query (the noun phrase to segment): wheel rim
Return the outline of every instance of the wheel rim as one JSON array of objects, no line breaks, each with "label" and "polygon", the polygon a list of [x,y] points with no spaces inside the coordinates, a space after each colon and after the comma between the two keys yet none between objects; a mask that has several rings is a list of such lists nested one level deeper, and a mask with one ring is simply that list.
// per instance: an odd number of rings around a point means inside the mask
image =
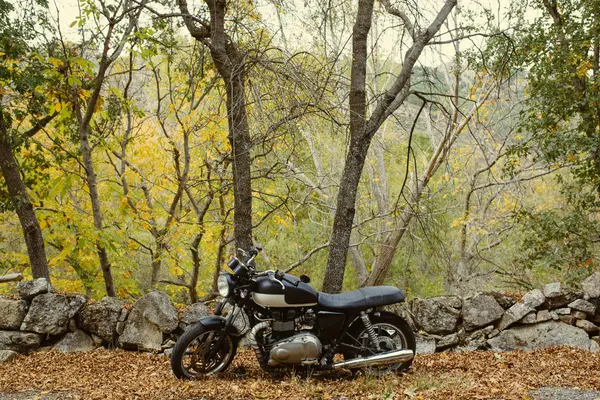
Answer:
[{"label": "wheel rim", "polygon": [[190,341],[185,350],[181,362],[182,371],[189,377],[195,377],[201,375],[209,375],[214,374],[222,370],[227,365],[233,354],[234,346],[232,339],[227,334],[221,347],[217,348],[219,335],[217,331],[208,331],[200,334]]},{"label": "wheel rim", "polygon": [[[361,331],[357,338],[363,349],[366,349],[359,355],[366,356],[398,349],[408,349],[408,340],[402,330],[391,324],[382,322],[380,323],[373,323],[372,326],[377,334],[380,350],[376,349],[371,342],[366,328]],[[379,375],[388,373],[399,369],[403,364],[402,362],[398,363],[369,367],[367,368],[371,373]]]}]

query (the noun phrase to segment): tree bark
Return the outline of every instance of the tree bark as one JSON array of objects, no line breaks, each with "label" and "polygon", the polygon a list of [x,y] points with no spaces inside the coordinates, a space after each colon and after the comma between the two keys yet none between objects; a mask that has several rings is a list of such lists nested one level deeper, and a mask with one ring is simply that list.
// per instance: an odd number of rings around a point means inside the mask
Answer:
[{"label": "tree bark", "polygon": [[355,211],[355,201],[362,172],[372,138],[387,118],[403,104],[408,95],[408,90],[413,69],[424,48],[438,31],[458,0],[447,0],[428,28],[418,33],[414,31],[412,24],[404,24],[415,41],[406,53],[403,66],[395,81],[377,103],[370,117],[366,121],[366,73],[367,39],[371,25],[374,0],[360,0],[353,32],[353,49],[351,73],[351,87],[349,100],[350,118],[350,145],[338,193],[336,212],[332,231],[330,252],[325,274],[323,291],[336,293],[342,290],[347,255]]},{"label": "tree bark", "polygon": [[252,200],[251,177],[251,142],[246,109],[245,88],[245,55],[239,50],[225,31],[226,0],[204,0],[210,12],[210,25],[198,26],[189,11],[186,0],[176,0],[187,28],[191,35],[209,48],[214,63],[219,74],[225,83],[226,91],[226,105],[229,135],[228,136],[232,149],[232,168],[234,195],[234,235],[236,247],[246,249],[252,245]]},{"label": "tree bark", "polygon": [[45,250],[43,235],[32,205],[27,194],[26,186],[22,180],[18,163],[13,153],[12,142],[9,137],[8,130],[0,109],[0,168],[5,180],[11,200],[19,219],[23,232],[33,275],[34,278],[45,278],[50,280],[49,271]]},{"label": "tree bark", "polygon": [[336,210],[330,244],[330,251],[324,279],[323,291],[330,293],[340,292],[342,288],[346,263],[346,259],[355,213],[355,205],[358,186],[368,151],[370,140],[365,140],[366,90],[367,42],[369,32],[371,28],[374,0],[359,0],[356,21],[353,28],[353,48],[351,72],[351,86],[349,98],[350,120],[350,145],[347,156],[338,194]]}]

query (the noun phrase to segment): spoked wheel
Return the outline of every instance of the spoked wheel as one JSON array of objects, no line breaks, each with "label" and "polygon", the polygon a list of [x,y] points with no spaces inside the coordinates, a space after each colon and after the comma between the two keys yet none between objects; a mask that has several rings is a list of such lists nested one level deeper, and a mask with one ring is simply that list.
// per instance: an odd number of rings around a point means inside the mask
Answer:
[{"label": "spoked wheel", "polygon": [[218,329],[206,329],[203,325],[199,324],[191,327],[180,337],[173,349],[171,360],[172,369],[175,375],[181,379],[189,379],[217,373],[225,370],[234,358],[237,348],[237,343],[231,335],[227,334],[219,340],[223,333]]},{"label": "spoked wheel", "polygon": [[[414,335],[409,325],[401,318],[394,314],[382,312],[379,317],[371,317],[371,323],[378,338],[379,349],[372,343],[367,330],[361,322],[358,322],[349,334],[355,338],[354,346],[360,346],[363,350],[359,352],[348,352],[344,353],[345,360],[351,359],[361,356],[367,356],[399,349],[409,349],[416,353],[416,343]],[[411,366],[413,359],[405,362],[399,363],[368,367],[363,369],[366,374],[377,376],[383,376],[388,374],[406,370]]]}]

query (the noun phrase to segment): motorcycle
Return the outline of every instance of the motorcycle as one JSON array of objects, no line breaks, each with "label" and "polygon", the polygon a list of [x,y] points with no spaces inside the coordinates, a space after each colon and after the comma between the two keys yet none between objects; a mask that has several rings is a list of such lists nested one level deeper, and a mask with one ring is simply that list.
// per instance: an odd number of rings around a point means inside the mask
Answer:
[{"label": "motorcycle", "polygon": [[[328,370],[345,368],[355,372],[361,369],[372,375],[382,375],[408,369],[413,360],[416,348],[415,337],[408,323],[398,315],[379,309],[384,306],[404,302],[403,292],[392,286],[365,287],[341,294],[330,294],[317,291],[309,285],[310,279],[305,274],[298,277],[276,270],[257,271],[254,260],[261,248],[253,246],[245,251],[240,249],[242,260],[234,256],[227,264],[233,273],[222,273],[218,279],[218,291],[222,299],[214,311],[214,315],[205,317],[187,329],[176,342],[171,357],[172,370],[179,379],[189,379],[224,371],[234,359],[240,341],[245,333],[246,341],[254,351],[261,368],[268,372],[285,372],[292,369]],[[242,312],[246,314],[249,327],[242,332],[233,324]],[[222,314],[228,303],[231,310],[225,318]],[[333,361],[337,354],[343,355],[343,361]]]}]

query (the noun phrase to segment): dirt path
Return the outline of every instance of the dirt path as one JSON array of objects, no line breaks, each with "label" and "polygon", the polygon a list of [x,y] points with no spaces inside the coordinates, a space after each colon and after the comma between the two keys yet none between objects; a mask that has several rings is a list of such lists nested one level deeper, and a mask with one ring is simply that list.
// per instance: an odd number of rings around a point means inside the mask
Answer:
[{"label": "dirt path", "polygon": [[198,400],[203,399],[352,399],[356,398],[373,399],[491,399],[590,400],[600,398],[600,356],[579,350],[564,348],[553,348],[527,353],[520,352],[508,353],[477,352],[457,354],[440,354],[418,357],[409,374],[378,379],[367,377],[353,377],[347,372],[329,373],[311,377],[292,375],[276,378],[270,377],[258,369],[251,352],[242,351],[228,374],[190,382],[176,380],[171,374],[168,359],[162,356],[120,351],[100,351],[79,354],[37,353],[0,365],[0,399],[31,400],[160,399]]}]

